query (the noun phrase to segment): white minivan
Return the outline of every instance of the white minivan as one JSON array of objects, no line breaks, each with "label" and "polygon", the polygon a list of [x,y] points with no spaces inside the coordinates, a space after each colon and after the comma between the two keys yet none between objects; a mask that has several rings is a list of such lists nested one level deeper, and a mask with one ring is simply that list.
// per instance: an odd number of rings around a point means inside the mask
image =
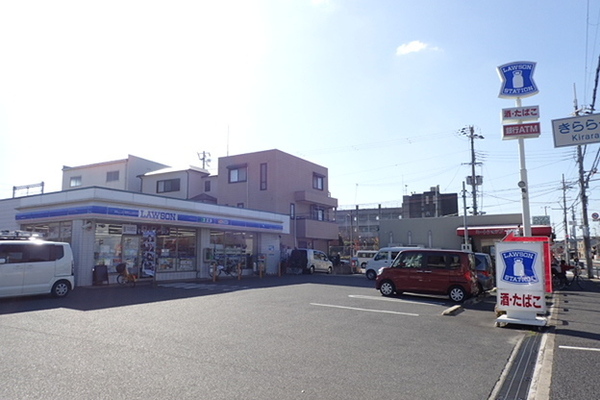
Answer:
[{"label": "white minivan", "polygon": [[385,267],[389,267],[392,262],[401,251],[411,249],[415,249],[416,245],[412,247],[386,247],[382,248],[376,253],[372,259],[368,260],[365,270],[365,275],[369,280],[373,280],[377,277],[377,273],[380,268]]},{"label": "white minivan", "polygon": [[333,264],[324,252],[312,249],[295,249],[290,252],[289,263],[291,268],[300,270],[305,273],[324,272],[331,274],[333,271]]},{"label": "white minivan", "polygon": [[363,273],[365,269],[368,262],[369,261],[377,254],[377,250],[358,250],[355,254],[353,260],[356,264],[356,267],[361,269]]},{"label": "white minivan", "polygon": [[65,297],[74,287],[74,266],[72,250],[68,243],[58,242],[49,242],[37,240],[0,240],[0,297],[22,296],[44,294],[51,294],[55,297]]}]

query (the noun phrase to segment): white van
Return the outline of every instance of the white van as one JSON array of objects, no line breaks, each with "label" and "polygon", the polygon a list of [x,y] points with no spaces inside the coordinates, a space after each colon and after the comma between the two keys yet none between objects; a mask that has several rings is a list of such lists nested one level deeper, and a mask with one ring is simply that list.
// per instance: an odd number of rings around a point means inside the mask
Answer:
[{"label": "white van", "polygon": [[391,263],[401,251],[409,249],[415,249],[416,245],[412,247],[387,247],[381,248],[373,258],[367,262],[365,273],[366,277],[370,280],[374,280],[377,276],[377,272],[380,268],[385,267],[389,267]]},{"label": "white van", "polygon": [[366,267],[368,262],[369,261],[377,254],[377,250],[358,250],[355,255],[354,259],[352,260],[356,262],[356,267],[361,269],[362,271],[360,272],[365,272]]},{"label": "white van", "polygon": [[65,297],[74,287],[74,266],[72,250],[68,243],[56,242],[49,242],[37,240],[0,240],[0,297],[24,296],[42,294],[51,294],[55,297]]},{"label": "white van", "polygon": [[309,249],[295,249],[290,252],[289,263],[291,268],[301,270],[302,272],[311,274],[317,271],[324,272],[331,274],[333,271],[333,263],[329,259],[325,253],[317,250]]}]

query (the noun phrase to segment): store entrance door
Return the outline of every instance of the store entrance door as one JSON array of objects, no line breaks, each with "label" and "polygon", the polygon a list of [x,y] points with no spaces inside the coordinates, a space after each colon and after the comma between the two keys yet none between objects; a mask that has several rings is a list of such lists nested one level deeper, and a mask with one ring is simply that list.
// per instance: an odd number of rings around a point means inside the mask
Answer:
[{"label": "store entrance door", "polygon": [[140,276],[140,258],[139,256],[140,252],[140,248],[141,236],[123,235],[121,244],[122,248],[122,262],[126,263],[129,272],[135,275]]}]

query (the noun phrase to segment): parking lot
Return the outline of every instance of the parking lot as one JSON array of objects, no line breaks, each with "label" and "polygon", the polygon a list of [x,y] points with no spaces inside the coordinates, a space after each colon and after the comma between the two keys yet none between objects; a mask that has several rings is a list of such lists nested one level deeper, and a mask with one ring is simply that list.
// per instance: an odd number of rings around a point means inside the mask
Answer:
[{"label": "parking lot", "polygon": [[0,371],[6,384],[0,386],[0,398],[52,398],[62,396],[77,398],[96,398],[327,399],[358,399],[384,397],[399,399],[483,399],[489,396],[501,375],[515,345],[528,332],[518,329],[499,329],[494,327],[493,303],[483,302],[463,308],[462,312],[442,315],[453,303],[442,297],[408,296],[383,298],[363,276],[324,275],[320,274],[211,282],[206,281],[139,285],[135,288],[111,287],[78,288],[65,299],[43,297],[0,300],[0,333],[5,340],[0,352]]}]

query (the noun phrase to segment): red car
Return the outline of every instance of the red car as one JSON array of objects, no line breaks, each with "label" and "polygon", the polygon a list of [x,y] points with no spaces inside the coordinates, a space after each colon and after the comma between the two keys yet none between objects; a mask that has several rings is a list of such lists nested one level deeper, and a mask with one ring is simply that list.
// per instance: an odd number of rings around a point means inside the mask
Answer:
[{"label": "red car", "polygon": [[400,252],[391,265],[380,269],[376,279],[376,288],[385,296],[406,292],[448,295],[453,302],[461,302],[479,292],[475,267],[475,259],[473,253],[461,251],[428,249],[412,249]]}]

